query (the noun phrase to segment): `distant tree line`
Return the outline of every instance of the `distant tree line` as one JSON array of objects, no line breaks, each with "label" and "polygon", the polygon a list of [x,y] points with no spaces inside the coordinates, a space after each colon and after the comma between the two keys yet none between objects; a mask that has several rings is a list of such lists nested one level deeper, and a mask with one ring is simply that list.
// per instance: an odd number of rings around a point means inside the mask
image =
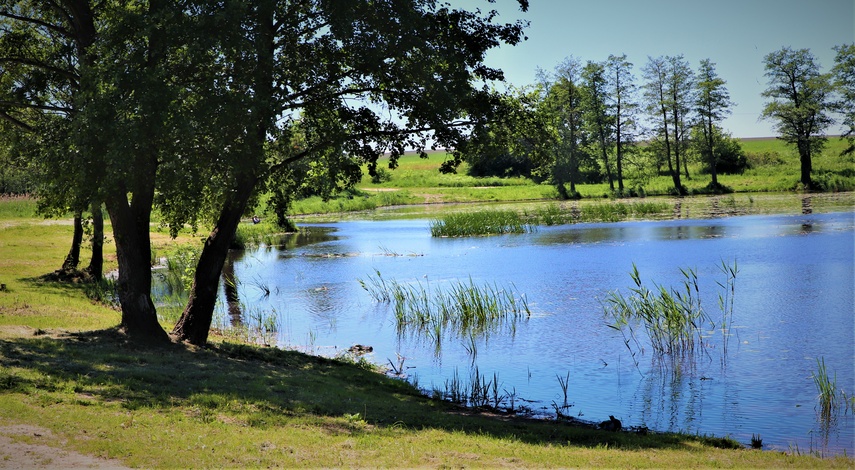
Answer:
[{"label": "distant tree line", "polygon": [[[705,58],[694,70],[683,56],[649,57],[638,78],[624,55],[612,55],[600,62],[567,58],[550,73],[540,70],[538,84],[513,91],[506,99],[512,112],[475,130],[472,140],[457,150],[469,163],[469,173],[474,176],[523,176],[552,183],[562,198],[578,197],[577,183],[607,183],[614,194],[633,195],[651,176],[666,173],[672,178],[674,195],[687,194],[682,178],[691,178],[688,162],[696,159],[710,178],[707,192],[729,191],[718,182],[718,174],[742,172],[748,164],[737,140],[720,126],[733,107],[724,79],[717,75],[715,64]],[[799,180],[805,189],[811,189],[811,159],[826,143],[825,131],[836,122],[843,124],[849,145],[844,153],[852,153],[855,124],[855,45],[836,46],[835,65],[828,74],[820,73],[816,58],[806,49],[783,48],[764,57],[768,85],[763,95],[767,100],[761,117],[773,121],[780,138],[797,147],[802,168]]]}]

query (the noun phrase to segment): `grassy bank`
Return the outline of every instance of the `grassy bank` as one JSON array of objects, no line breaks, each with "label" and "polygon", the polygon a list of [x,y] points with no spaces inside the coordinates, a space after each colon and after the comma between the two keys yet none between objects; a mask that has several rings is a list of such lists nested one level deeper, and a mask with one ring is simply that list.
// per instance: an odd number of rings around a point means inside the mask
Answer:
[{"label": "grassy bank", "polygon": [[[130,466],[153,467],[430,466],[605,467],[771,467],[794,466],[851,467],[852,459],[829,459],[743,449],[731,440],[676,434],[609,432],[552,421],[535,421],[494,413],[476,413],[419,395],[409,384],[378,374],[370,364],[352,359],[330,360],[279,349],[230,344],[218,336],[210,348],[198,349],[179,344],[155,348],[131,343],[115,330],[120,312],[87,299],[84,286],[45,282],[39,277],[54,270],[64,255],[71,236],[71,224],[21,217],[0,219],[0,282],[8,286],[0,294],[0,428],[24,424],[51,431],[12,436],[17,442],[42,444],[113,459]],[[163,250],[171,243],[162,233],[154,232],[155,243]],[[114,266],[112,245],[107,245],[108,266]]]},{"label": "grassy bank", "polygon": [[[399,160],[399,166],[394,170],[385,169],[383,158],[379,165],[385,176],[378,182],[372,182],[372,178],[366,174],[357,188],[327,202],[315,197],[294,202],[292,211],[294,215],[347,212],[410,204],[528,201],[534,200],[557,199],[557,190],[548,184],[538,184],[523,178],[475,178],[466,175],[465,162],[454,175],[443,175],[438,172],[439,165],[449,156],[444,152],[432,152],[426,160],[413,155],[406,155]],[[792,192],[799,188],[799,158],[795,148],[777,139],[745,139],[740,142],[751,167],[740,174],[719,174],[719,182],[738,193]],[[842,157],[838,155],[846,144],[836,138],[830,138],[824,150],[813,158],[814,180],[817,186],[827,192],[855,190],[855,174],[852,156]],[[670,176],[661,175],[643,180],[626,180],[627,187],[635,189],[640,186],[646,196],[663,196],[671,193],[673,184]],[[701,163],[694,162],[689,165],[690,179],[683,178],[683,183],[691,193],[703,194],[710,181],[709,175],[701,173]],[[606,198],[611,196],[608,184],[579,184],[576,189],[585,198]]]}]

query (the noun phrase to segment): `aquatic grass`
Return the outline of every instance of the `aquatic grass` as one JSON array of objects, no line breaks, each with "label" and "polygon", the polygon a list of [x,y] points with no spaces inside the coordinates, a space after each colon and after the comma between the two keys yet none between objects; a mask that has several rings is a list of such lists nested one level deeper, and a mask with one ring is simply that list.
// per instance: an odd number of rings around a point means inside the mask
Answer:
[{"label": "aquatic grass", "polygon": [[730,335],[730,331],[733,323],[733,317],[735,293],[735,283],[736,277],[739,271],[738,264],[735,259],[731,265],[722,260],[719,269],[725,274],[725,278],[724,282],[716,281],[716,284],[724,291],[718,295],[719,308],[722,315],[720,329],[723,335],[723,353],[721,358],[722,362],[726,361],[728,354],[728,347]]},{"label": "aquatic grass", "polygon": [[624,341],[637,366],[636,350],[645,352],[636,330],[640,326],[645,334],[654,353],[659,356],[669,356],[673,358],[686,358],[703,352],[703,324],[711,321],[702,307],[697,273],[691,269],[680,269],[683,279],[681,288],[668,288],[655,284],[651,290],[644,285],[635,263],[630,274],[635,286],[629,289],[630,293],[629,297],[618,291],[610,292],[604,302],[605,315],[611,318],[612,323],[607,326],[622,332]]},{"label": "aquatic grass", "polygon": [[824,422],[828,422],[839,409],[839,392],[836,382],[836,372],[833,379],[829,375],[823,358],[817,358],[817,371],[811,374],[818,392],[818,398],[820,409],[820,417]]},{"label": "aquatic grass", "polygon": [[535,227],[525,222],[518,212],[511,210],[484,210],[475,212],[452,213],[445,216],[441,219],[433,219],[430,224],[431,236],[436,237],[460,237],[490,235],[514,233],[529,233],[534,231]]},{"label": "aquatic grass", "polygon": [[281,229],[271,222],[264,221],[258,224],[244,223],[239,224],[235,234],[235,237],[231,244],[231,248],[236,249],[244,249],[252,247],[265,246],[274,246],[279,245],[285,232]]},{"label": "aquatic grass", "polygon": [[[464,381],[456,367],[451,377],[446,379],[442,388],[432,387],[431,394],[434,399],[448,401],[455,404],[475,408],[481,408],[499,410],[503,408],[510,397],[507,391],[502,389],[498,374],[494,372],[491,377],[481,373],[477,365],[470,370],[469,381]],[[514,389],[514,400],[517,391]]]},{"label": "aquatic grass", "polygon": [[504,327],[513,335],[518,321],[529,317],[531,313],[525,296],[516,294],[512,285],[503,289],[495,283],[476,284],[471,277],[466,281],[453,281],[446,289],[433,289],[429,281],[423,283],[419,281],[409,284],[404,284],[384,279],[379,271],[375,271],[376,276],[371,276],[366,280],[358,279],[359,283],[376,302],[393,303],[393,310],[399,335],[416,334],[432,341],[438,353],[444,337],[451,336],[464,341],[464,346],[472,357],[477,354],[477,341]]}]

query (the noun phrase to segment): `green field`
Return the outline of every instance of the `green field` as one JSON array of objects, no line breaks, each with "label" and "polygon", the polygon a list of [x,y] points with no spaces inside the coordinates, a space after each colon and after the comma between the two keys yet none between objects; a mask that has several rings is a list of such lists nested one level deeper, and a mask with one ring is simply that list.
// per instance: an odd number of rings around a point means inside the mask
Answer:
[{"label": "green field", "polygon": [[[467,176],[465,162],[458,170],[457,174],[445,175],[439,173],[439,167],[449,156],[444,152],[431,152],[425,160],[414,154],[408,154],[400,158],[398,167],[393,170],[385,168],[387,159],[382,158],[378,166],[387,175],[382,183],[373,183],[367,173],[355,190],[325,202],[316,197],[295,201],[291,213],[296,215],[358,211],[398,205],[470,202],[498,202],[544,200],[557,199],[559,193],[549,184],[538,184],[523,178],[478,178]],[[792,192],[799,187],[799,159],[796,150],[781,140],[769,138],[765,139],[745,139],[740,142],[752,166],[742,174],[719,174],[719,182],[737,193]],[[824,151],[813,158],[814,182],[827,192],[855,190],[855,161],[851,155],[842,157],[838,154],[845,148],[845,141],[830,137]],[[702,173],[700,163],[689,164],[690,179],[683,178],[683,183],[691,192],[702,193],[710,181],[710,176]],[[668,195],[674,185],[669,175],[659,175],[644,183],[642,187],[647,196]],[[608,184],[577,184],[577,191],[585,198],[607,198],[611,196]]]}]

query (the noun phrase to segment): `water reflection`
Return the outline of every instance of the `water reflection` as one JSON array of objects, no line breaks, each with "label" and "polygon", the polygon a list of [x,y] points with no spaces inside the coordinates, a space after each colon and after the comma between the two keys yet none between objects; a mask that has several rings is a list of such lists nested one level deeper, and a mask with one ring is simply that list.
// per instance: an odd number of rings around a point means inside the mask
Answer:
[{"label": "water reflection", "polygon": [[222,284],[231,324],[234,328],[242,324],[242,313],[240,300],[238,290],[238,280],[235,275],[234,265],[236,260],[240,259],[243,254],[243,250],[230,250],[224,263],[222,274]]}]

